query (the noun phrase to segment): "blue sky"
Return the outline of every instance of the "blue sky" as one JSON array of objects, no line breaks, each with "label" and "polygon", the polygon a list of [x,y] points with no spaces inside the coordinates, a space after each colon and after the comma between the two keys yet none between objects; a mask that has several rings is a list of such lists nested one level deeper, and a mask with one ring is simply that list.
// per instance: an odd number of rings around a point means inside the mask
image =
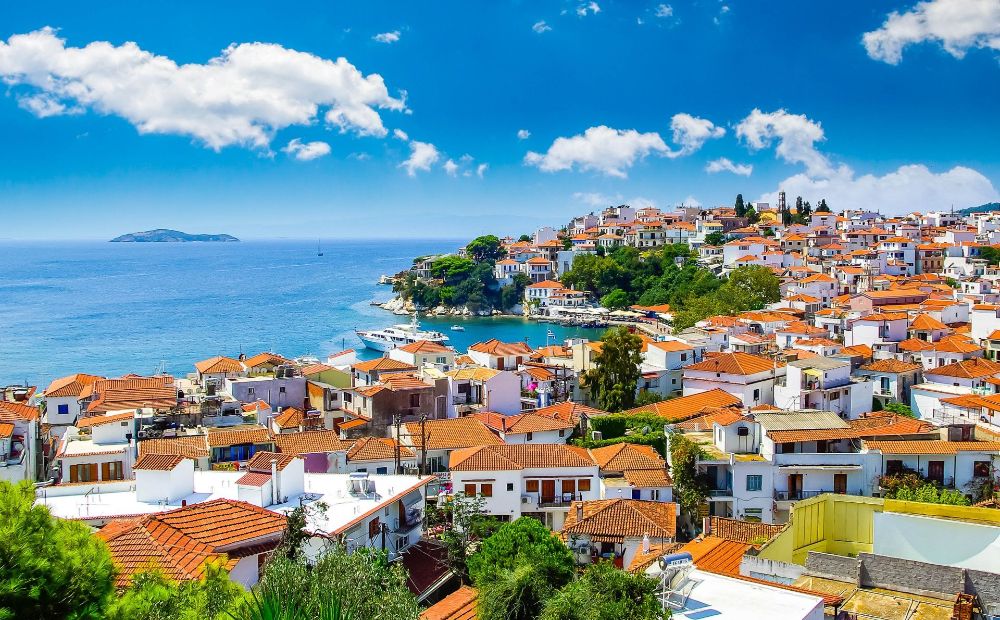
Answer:
[{"label": "blue sky", "polygon": [[103,238],[156,226],[254,237],[462,237],[486,232],[519,233],[612,203],[730,204],[736,194],[767,199],[780,188],[815,201],[824,196],[835,209],[864,206],[891,213],[968,206],[997,198],[1000,174],[996,145],[1000,132],[1000,11],[988,0],[932,0],[928,2],[595,2],[300,3],[292,7],[271,2],[215,3],[173,2],[169,10],[140,9],[135,3],[5,3],[0,9],[0,71],[7,85],[0,103],[0,238]]}]

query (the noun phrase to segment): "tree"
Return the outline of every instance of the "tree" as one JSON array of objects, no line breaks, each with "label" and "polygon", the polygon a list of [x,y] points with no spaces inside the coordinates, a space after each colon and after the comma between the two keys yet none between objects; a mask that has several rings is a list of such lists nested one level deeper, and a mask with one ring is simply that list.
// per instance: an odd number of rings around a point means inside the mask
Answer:
[{"label": "tree", "polygon": [[526,234],[522,234],[518,239],[519,242],[532,242],[532,238],[531,236]]},{"label": "tree", "polygon": [[506,256],[506,251],[503,247],[499,238],[494,235],[484,235],[474,239],[466,245],[466,253],[476,262],[485,262],[494,263]]},{"label": "tree", "polygon": [[237,620],[256,620],[263,617],[255,614],[255,599],[266,603],[272,607],[276,604],[285,616],[269,616],[279,618],[306,619],[324,618],[336,607],[348,610],[359,620],[416,620],[419,614],[419,605],[407,586],[407,572],[399,562],[389,563],[385,552],[363,547],[349,554],[341,543],[330,542],[312,566],[300,555],[290,559],[287,554],[273,554],[266,565],[260,582],[251,595],[243,601],[240,610],[243,615],[235,615]]},{"label": "tree", "polygon": [[821,199],[816,208],[816,213],[829,213],[832,211],[827,204],[824,197],[824,199]]},{"label": "tree", "polygon": [[34,504],[35,497],[32,485],[26,481],[16,485],[0,481],[0,619],[24,618],[81,620],[102,618],[114,585],[114,569],[111,557],[103,541],[92,535],[88,527],[81,523],[53,518],[46,507]]},{"label": "tree", "polygon": [[989,265],[994,266],[1000,263],[1000,247],[996,246],[986,246],[979,249],[979,257],[988,261]]},{"label": "tree", "polygon": [[678,503],[682,511],[692,514],[697,514],[698,509],[708,496],[709,486],[705,476],[697,472],[697,460],[704,456],[703,449],[686,437],[678,433],[670,434],[670,472],[674,487],[674,501]]},{"label": "tree", "polygon": [[[485,499],[481,496],[466,496],[460,493],[441,510],[441,515],[434,515],[442,528],[438,537],[446,546],[449,568],[465,583],[471,583],[468,567],[469,550],[475,544],[493,534],[502,525],[495,517],[485,514]],[[433,509],[428,509],[429,527]]]},{"label": "tree", "polygon": [[745,211],[745,215],[748,219],[748,223],[752,225],[757,223],[760,219],[759,215],[752,206],[748,206]]},{"label": "tree", "polygon": [[723,245],[726,241],[726,235],[721,232],[715,231],[705,236],[704,243],[708,245],[715,246]]},{"label": "tree", "polygon": [[654,404],[665,400],[663,396],[655,392],[651,392],[647,390],[641,390],[635,401],[635,407],[637,407]]},{"label": "tree", "polygon": [[602,347],[594,359],[595,366],[584,374],[584,382],[590,393],[591,399],[606,411],[615,412],[632,407],[635,401],[636,390],[640,372],[639,367],[642,361],[641,351],[642,341],[638,336],[629,332],[626,327],[618,327],[607,330],[602,338]]},{"label": "tree", "polygon": [[480,588],[496,582],[504,575],[504,571],[514,571],[523,561],[533,566],[539,578],[546,581],[555,588],[560,588],[573,578],[575,563],[570,549],[539,521],[530,517],[520,517],[514,521],[504,524],[482,543],[479,550],[468,559],[469,572],[474,584]]},{"label": "tree", "polygon": [[475,263],[471,260],[457,256],[445,256],[435,261],[431,266],[431,273],[435,278],[439,278],[450,284],[457,284],[465,281],[468,276],[472,273],[475,267]]},{"label": "tree", "polygon": [[660,604],[656,596],[656,582],[643,575],[633,575],[616,568],[609,562],[600,562],[589,567],[580,578],[570,583],[546,601],[539,620],[616,620],[624,618],[631,620],[659,620],[662,614]]},{"label": "tree", "polygon": [[547,580],[537,566],[526,560],[519,560],[513,568],[505,568],[499,571],[496,578],[479,586],[479,593],[476,617],[480,620],[533,620],[538,617],[538,612],[557,588]]},{"label": "tree", "polygon": [[221,562],[206,564],[202,579],[177,582],[168,578],[159,570],[136,573],[129,588],[110,604],[107,614],[107,620],[209,620],[229,617],[227,610],[244,595],[244,590],[230,579]]},{"label": "tree", "polygon": [[744,217],[746,214],[746,206],[743,198],[741,193],[737,195],[734,206],[736,217]]},{"label": "tree", "polygon": [[631,305],[631,300],[628,294],[624,291],[620,289],[615,289],[615,290],[602,297],[600,301],[602,307],[614,310],[624,309]]},{"label": "tree", "polygon": [[884,410],[911,418],[916,418],[916,416],[908,405],[896,402],[898,403],[888,403],[884,406]]},{"label": "tree", "polygon": [[768,268],[760,265],[750,265],[735,269],[729,276],[728,280],[719,291],[719,298],[731,302],[733,311],[756,310],[762,309],[766,304],[778,302],[781,298],[780,282],[773,272]]}]

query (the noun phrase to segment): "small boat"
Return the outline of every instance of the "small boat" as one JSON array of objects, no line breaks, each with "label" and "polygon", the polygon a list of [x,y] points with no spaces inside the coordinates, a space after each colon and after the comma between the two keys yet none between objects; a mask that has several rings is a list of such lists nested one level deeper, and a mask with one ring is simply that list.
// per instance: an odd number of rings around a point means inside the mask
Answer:
[{"label": "small boat", "polygon": [[450,327],[451,331],[462,332],[466,331],[465,330],[464,326],[458,325],[457,324]]},{"label": "small boat", "polygon": [[394,283],[394,281],[392,277],[384,274],[380,276],[378,283],[381,285],[390,285]]},{"label": "small boat", "polygon": [[324,255],[321,249],[320,240],[318,240],[317,243],[317,256],[321,257]]}]

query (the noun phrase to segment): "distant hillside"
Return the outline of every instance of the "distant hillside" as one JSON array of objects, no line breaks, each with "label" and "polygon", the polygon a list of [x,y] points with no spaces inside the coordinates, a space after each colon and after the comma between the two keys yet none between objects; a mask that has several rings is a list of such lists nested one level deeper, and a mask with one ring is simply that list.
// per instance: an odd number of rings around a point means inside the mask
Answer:
[{"label": "distant hillside", "polygon": [[133,233],[122,235],[111,240],[111,242],[239,242],[237,238],[227,234],[190,234],[174,230],[166,229],[156,229],[154,230]]},{"label": "distant hillside", "polygon": [[993,202],[974,207],[970,207],[959,211],[960,214],[967,215],[975,213],[992,211],[996,210],[1000,210],[1000,202]]}]

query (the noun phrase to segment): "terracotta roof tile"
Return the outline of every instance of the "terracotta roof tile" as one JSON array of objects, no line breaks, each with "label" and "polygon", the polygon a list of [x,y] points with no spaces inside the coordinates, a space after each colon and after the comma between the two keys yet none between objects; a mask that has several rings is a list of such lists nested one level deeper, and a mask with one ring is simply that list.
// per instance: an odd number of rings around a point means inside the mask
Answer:
[{"label": "terracotta roof tile", "polygon": [[501,445],[472,447],[456,450],[450,455],[450,470],[455,471],[475,471],[518,470],[527,468],[552,467],[590,467],[596,465],[589,454],[585,449],[561,444],[503,444]]},{"label": "terracotta roof tile", "polygon": [[421,340],[406,345],[402,347],[399,347],[399,350],[410,353],[450,353],[453,351],[442,344],[425,340]]},{"label": "terracotta roof tile", "polygon": [[665,469],[664,461],[652,446],[626,443],[621,443],[603,447],[590,449],[591,455],[602,471],[621,472],[631,469]]},{"label": "terracotta roof tile", "polygon": [[138,449],[140,456],[159,454],[164,455],[175,455],[192,459],[208,458],[210,454],[205,435],[195,435],[173,438],[146,439],[138,442]]},{"label": "terracotta roof tile", "polygon": [[415,370],[416,366],[387,357],[382,357],[371,360],[356,363],[353,368],[358,371],[368,373],[372,371],[401,370]]},{"label": "terracotta roof tile", "polygon": [[627,410],[621,413],[626,414],[650,413],[663,417],[670,421],[682,421],[699,415],[705,408],[742,407],[742,400],[720,389],[716,388],[711,390],[660,402]]},{"label": "terracotta roof tile", "polygon": [[[357,440],[347,452],[347,460],[352,461],[390,460],[395,458],[395,451],[396,441],[389,438],[364,437]],[[408,458],[414,457],[415,453],[410,449],[405,446],[400,446],[400,451],[401,457]]]},{"label": "terracotta roof tile", "polygon": [[925,375],[940,376],[962,378],[978,378],[995,375],[1000,373],[1000,364],[984,358],[972,358],[925,371]]},{"label": "terracotta roof tile", "polygon": [[420,613],[420,620],[477,620],[477,608],[478,592],[473,586],[463,586]]},{"label": "terracotta roof tile", "polygon": [[535,414],[559,419],[577,424],[582,416],[595,417],[608,414],[608,412],[575,402],[569,401],[562,402],[532,411]]},{"label": "terracotta roof tile", "polygon": [[865,370],[884,373],[899,373],[910,372],[923,369],[922,365],[914,363],[905,362],[892,358],[881,359],[865,365],[861,366],[861,370]]},{"label": "terracotta roof tile", "polygon": [[137,459],[133,466],[133,470],[169,471],[173,470],[180,462],[186,459],[179,455],[155,454],[147,454]]},{"label": "terracotta roof tile", "polygon": [[307,430],[307,431],[275,435],[274,441],[278,451],[282,453],[295,455],[325,453],[341,451],[346,451],[352,442],[342,441],[336,431],[330,430]]},{"label": "terracotta roof tile", "polygon": [[202,374],[229,373],[236,373],[245,371],[243,364],[238,360],[223,356],[216,356],[211,358],[197,362],[194,365],[197,371]]},{"label": "terracotta roof tile", "polygon": [[507,415],[490,412],[483,412],[474,415],[475,418],[496,432],[519,434],[557,430],[566,430],[574,428],[574,423],[532,413],[526,413],[514,415]]},{"label": "terracotta roof tile", "polygon": [[505,343],[495,339],[491,339],[487,341],[476,343],[470,346],[468,350],[500,356],[506,356],[529,355],[532,351],[531,347],[523,342]]},{"label": "terracotta roof tile", "polygon": [[274,366],[287,364],[291,364],[292,361],[278,354],[267,352],[263,352],[243,360],[245,367],[249,369],[261,366],[270,365]]},{"label": "terracotta roof tile", "polygon": [[[424,430],[427,436],[427,450],[450,450],[485,445],[497,445],[504,443],[476,416],[437,420],[426,420]],[[421,449],[423,444],[423,438],[421,434],[421,425],[417,421],[404,424],[410,443],[417,449]]]},{"label": "terracotta roof tile", "polygon": [[717,355],[698,363],[687,366],[683,370],[707,372],[713,372],[746,376],[764,372],[772,371],[775,367],[775,362],[771,359],[738,352]]},{"label": "terracotta roof tile", "polygon": [[759,544],[772,538],[783,530],[785,526],[772,524],[758,523],[716,516],[711,516],[709,521],[710,535],[727,540],[752,544]]},{"label": "terracotta roof tile", "polygon": [[870,450],[878,450],[885,454],[956,454],[960,452],[1000,452],[1000,441],[953,441],[931,440],[905,441],[873,440],[864,442],[864,446]]},{"label": "terracotta roof tile", "polygon": [[56,379],[51,382],[44,392],[45,397],[79,397],[85,387],[99,380],[103,379],[103,377],[80,373]]},{"label": "terracotta roof tile", "polygon": [[278,471],[283,471],[296,457],[295,455],[265,451],[259,451],[250,460],[247,465],[249,471],[271,472],[271,461],[276,459]]},{"label": "terracotta roof tile", "polygon": [[252,428],[228,429],[210,431],[207,435],[208,446],[212,448],[246,444],[265,444],[272,443],[272,439],[270,434],[266,428],[260,427],[250,427]]},{"label": "terracotta roof tile", "polygon": [[[595,542],[621,542],[627,537],[642,537],[647,534],[652,538],[671,539],[675,536],[677,515],[676,504],[669,502],[646,501],[627,499],[613,499],[609,500],[576,501],[571,504],[560,536],[565,539],[573,535],[587,534]],[[578,507],[583,509],[582,519],[578,519]]]},{"label": "terracotta roof tile", "polygon": [[123,412],[123,413],[104,415],[98,415],[80,418],[76,424],[77,428],[83,429],[110,424],[118,423],[134,419],[134,412]]}]

